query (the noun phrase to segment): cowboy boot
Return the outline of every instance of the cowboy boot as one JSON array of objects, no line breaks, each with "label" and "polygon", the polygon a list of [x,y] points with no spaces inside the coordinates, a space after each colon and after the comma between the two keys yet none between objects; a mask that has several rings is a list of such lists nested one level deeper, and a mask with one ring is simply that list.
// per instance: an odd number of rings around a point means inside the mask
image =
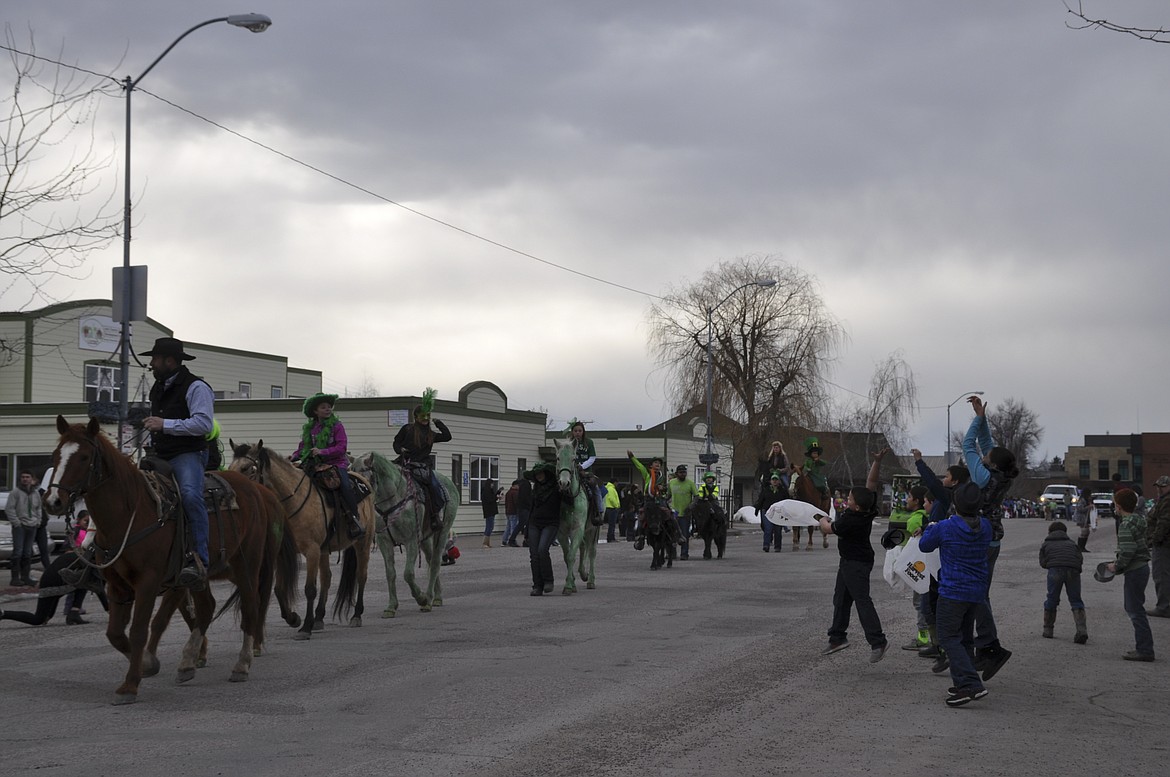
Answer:
[{"label": "cowboy boot", "polygon": [[351,541],[357,541],[363,538],[365,534],[365,529],[362,525],[358,516],[355,512],[347,512],[348,536]]},{"label": "cowboy boot", "polygon": [[71,608],[66,615],[66,625],[82,625],[87,624],[90,622],[82,618],[79,608]]},{"label": "cowboy boot", "polygon": [[1088,640],[1086,613],[1084,608],[1073,610],[1073,615],[1076,629],[1074,639],[1074,644],[1086,644]]},{"label": "cowboy boot", "polygon": [[[1056,617],[1056,610],[1044,609],[1042,637],[1051,639],[1054,635],[1054,628]],[[1074,612],[1074,621],[1075,619],[1075,611]]]}]

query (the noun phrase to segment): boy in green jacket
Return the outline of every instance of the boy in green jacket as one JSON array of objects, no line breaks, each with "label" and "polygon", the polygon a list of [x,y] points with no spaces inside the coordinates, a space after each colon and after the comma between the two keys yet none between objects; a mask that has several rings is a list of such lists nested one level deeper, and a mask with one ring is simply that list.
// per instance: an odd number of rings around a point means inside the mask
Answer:
[{"label": "boy in green jacket", "polygon": [[1121,489],[1114,494],[1114,509],[1119,521],[1116,560],[1107,567],[1115,574],[1124,574],[1124,608],[1133,625],[1135,636],[1135,650],[1123,653],[1123,660],[1150,662],[1155,660],[1152,632],[1145,609],[1145,591],[1150,575],[1149,564],[1150,554],[1146,539],[1146,518],[1134,513],[1137,505],[1137,494],[1131,489]]}]

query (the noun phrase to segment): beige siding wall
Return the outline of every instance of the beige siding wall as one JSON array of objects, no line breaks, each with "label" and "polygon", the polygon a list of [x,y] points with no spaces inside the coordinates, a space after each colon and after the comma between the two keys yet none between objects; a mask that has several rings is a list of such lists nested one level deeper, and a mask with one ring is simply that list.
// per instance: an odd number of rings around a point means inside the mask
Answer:
[{"label": "beige siding wall", "polygon": [[282,358],[263,358],[244,352],[227,352],[216,349],[208,349],[196,344],[187,344],[186,351],[197,358],[187,365],[190,370],[208,382],[215,391],[238,393],[241,381],[251,385],[251,397],[257,399],[270,398],[270,385],[285,385],[287,364]]},{"label": "beige siding wall", "polygon": [[502,413],[506,411],[506,399],[496,391],[488,387],[478,387],[467,394],[467,405],[468,409]]},{"label": "beige siding wall", "polygon": [[302,370],[296,370],[290,369],[287,374],[286,396],[306,398],[321,391],[322,379],[321,373]]},{"label": "beige siding wall", "polygon": [[21,320],[0,320],[0,341],[4,342],[0,349],[0,402],[21,402],[24,398],[24,361],[22,355],[24,351],[25,325]]}]

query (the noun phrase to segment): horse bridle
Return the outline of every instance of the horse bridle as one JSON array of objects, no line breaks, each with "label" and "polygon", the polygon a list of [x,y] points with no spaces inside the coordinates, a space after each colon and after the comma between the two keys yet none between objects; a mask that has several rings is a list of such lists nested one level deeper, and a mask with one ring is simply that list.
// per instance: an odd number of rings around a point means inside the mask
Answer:
[{"label": "horse bridle", "polygon": [[[271,488],[272,484],[266,481],[265,468],[259,459],[246,454],[235,456],[244,459],[253,465],[255,473],[255,480],[263,485]],[[302,477],[287,496],[278,498],[282,505],[295,496],[297,491],[308,476],[308,473],[302,470]],[[311,484],[302,502],[295,510],[287,515],[289,519],[298,514],[305,506],[313,494]]]}]

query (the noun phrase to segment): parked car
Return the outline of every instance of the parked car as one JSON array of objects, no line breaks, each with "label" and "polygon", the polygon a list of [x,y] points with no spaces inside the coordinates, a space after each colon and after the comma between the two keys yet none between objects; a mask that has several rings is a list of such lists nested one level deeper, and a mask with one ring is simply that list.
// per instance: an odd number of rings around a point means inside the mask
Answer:
[{"label": "parked car", "polygon": [[1092,493],[1091,497],[1099,518],[1113,517],[1113,497],[1112,493],[1106,492],[1100,492],[1096,493]]},{"label": "parked car", "polygon": [[14,547],[11,526],[6,520],[0,522],[0,567],[6,567],[10,566],[13,549]]},{"label": "parked car", "polygon": [[1071,495],[1071,504],[1075,505],[1079,500],[1080,489],[1076,485],[1054,484],[1046,487],[1039,500],[1043,506],[1052,508],[1055,516],[1068,518],[1064,515],[1065,509],[1065,495]]}]

